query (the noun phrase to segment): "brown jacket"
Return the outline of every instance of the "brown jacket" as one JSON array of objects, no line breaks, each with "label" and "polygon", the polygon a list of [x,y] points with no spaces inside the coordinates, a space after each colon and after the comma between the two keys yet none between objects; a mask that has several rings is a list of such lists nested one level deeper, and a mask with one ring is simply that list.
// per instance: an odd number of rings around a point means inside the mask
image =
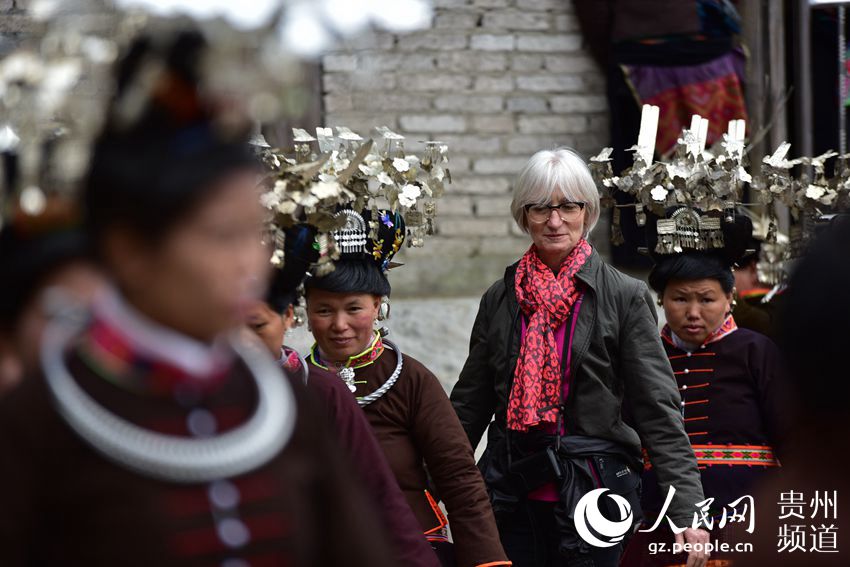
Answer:
[{"label": "brown jacket", "polygon": [[351,475],[363,489],[369,499],[373,501],[388,539],[392,545],[397,564],[407,567],[437,567],[441,564],[423,535],[419,525],[386,460],[369,422],[346,385],[334,374],[311,365],[307,387],[319,400],[341,448],[345,453],[353,468]]},{"label": "brown jacket", "polygon": [[[425,532],[436,532],[441,526],[440,516],[432,507],[426,491],[434,490],[434,500],[442,500],[446,506],[458,567],[509,564],[501,544],[484,482],[475,463],[472,449],[446,394],[436,377],[417,360],[404,354],[402,372],[397,382],[383,397],[363,408],[401,488]],[[373,392],[384,383],[396,368],[397,354],[387,348],[375,363],[355,370],[356,396],[361,397]],[[315,375],[311,374],[311,380],[328,379],[327,374]]]}]

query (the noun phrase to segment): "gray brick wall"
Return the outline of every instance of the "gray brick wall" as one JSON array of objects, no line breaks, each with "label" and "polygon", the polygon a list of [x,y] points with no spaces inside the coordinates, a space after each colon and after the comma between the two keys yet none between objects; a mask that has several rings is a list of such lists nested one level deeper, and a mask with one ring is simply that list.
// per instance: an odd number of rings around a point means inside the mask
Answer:
[{"label": "gray brick wall", "polygon": [[[525,250],[529,241],[515,227],[509,214],[510,192],[515,175],[534,151],[561,145],[572,146],[586,156],[605,145],[607,138],[607,106],[602,75],[584,48],[571,0],[435,0],[435,15],[430,29],[403,36],[375,33],[352,42],[323,58],[323,97],[326,125],[345,125],[365,134],[374,125],[388,125],[408,137],[409,142],[427,139],[442,139],[450,144],[453,183],[439,207],[437,234],[421,249],[406,249],[399,258],[410,263],[390,276],[397,295],[479,294],[502,273],[505,266]],[[600,225],[593,241],[607,251],[606,227]]]},{"label": "gray brick wall", "polygon": [[33,27],[33,23],[26,15],[25,10],[30,0],[0,0],[0,56],[16,48],[32,31]]},{"label": "gray brick wall", "polygon": [[[416,140],[441,139],[450,144],[452,160],[450,166],[454,181],[439,207],[438,232],[422,249],[405,249],[398,258],[410,264],[391,275],[396,294],[409,296],[480,294],[529,244],[514,225],[509,214],[510,190],[516,173],[534,151],[561,145],[572,146],[587,157],[607,143],[607,119],[603,77],[583,47],[571,0],[434,0],[435,15],[430,29],[402,36],[384,33],[370,33],[349,42],[322,59],[322,101],[327,125],[346,125],[365,135],[374,125],[386,125],[406,135],[414,149]],[[17,45],[38,28],[25,16],[30,0],[0,0],[0,53]],[[598,227],[593,243],[607,251],[607,226]],[[98,4],[96,0],[78,0],[77,4]],[[103,27],[107,28],[112,19],[105,17]]]}]

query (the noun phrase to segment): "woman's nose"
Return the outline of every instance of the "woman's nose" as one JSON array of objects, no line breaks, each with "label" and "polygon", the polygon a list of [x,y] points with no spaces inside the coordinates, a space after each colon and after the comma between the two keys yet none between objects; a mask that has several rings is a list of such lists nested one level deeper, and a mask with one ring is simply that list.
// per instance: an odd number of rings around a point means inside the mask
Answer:
[{"label": "woman's nose", "polygon": [[346,325],[344,316],[341,314],[337,314],[332,317],[331,324],[331,328],[336,331],[340,330],[344,330]]},{"label": "woman's nose", "polygon": [[551,209],[547,223],[549,227],[555,228],[564,223],[560,216],[560,212],[556,209]]}]

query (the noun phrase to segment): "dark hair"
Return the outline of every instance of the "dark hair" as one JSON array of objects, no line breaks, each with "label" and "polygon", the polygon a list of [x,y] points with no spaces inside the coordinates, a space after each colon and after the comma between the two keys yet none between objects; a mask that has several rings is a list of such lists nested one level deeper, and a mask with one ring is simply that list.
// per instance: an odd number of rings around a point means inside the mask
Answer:
[{"label": "dark hair", "polygon": [[308,224],[299,224],[283,230],[284,241],[283,246],[284,257],[283,266],[273,272],[265,300],[272,309],[281,314],[291,305],[295,304],[298,298],[297,290],[303,281],[311,265],[319,259],[319,252],[314,246],[318,229]]},{"label": "dark hair", "polygon": [[662,294],[670,280],[689,280],[712,279],[718,281],[725,293],[731,293],[734,287],[734,276],[727,262],[715,254],[698,252],[690,252],[663,258],[656,264],[650,273],[648,278],[649,284],[658,294]]},{"label": "dark hair", "polygon": [[306,290],[316,289],[336,293],[366,293],[381,296],[389,296],[391,292],[391,286],[386,276],[374,262],[367,260],[341,260],[336,262],[334,271],[323,277],[308,277],[304,284]]},{"label": "dark hair", "polygon": [[22,235],[12,224],[8,224],[0,232],[0,263],[3,267],[4,275],[0,280],[0,330],[13,333],[24,309],[36,295],[45,280],[52,274],[74,261],[84,259],[85,255],[84,239],[81,233],[72,229],[55,231],[40,235],[30,237]]},{"label": "dark hair", "polygon": [[[132,229],[151,243],[156,243],[186,216],[207,199],[217,180],[236,170],[259,167],[247,143],[249,130],[240,128],[224,131],[216,121],[214,101],[206,100],[199,82],[199,66],[207,44],[198,32],[184,31],[165,38],[141,37],[135,41],[115,69],[116,92],[109,108],[104,128],[95,143],[82,198],[87,232],[96,243],[107,228],[119,224]],[[134,101],[139,96],[148,96],[141,108],[135,108]],[[160,66],[162,70],[151,80],[147,75]]]}]

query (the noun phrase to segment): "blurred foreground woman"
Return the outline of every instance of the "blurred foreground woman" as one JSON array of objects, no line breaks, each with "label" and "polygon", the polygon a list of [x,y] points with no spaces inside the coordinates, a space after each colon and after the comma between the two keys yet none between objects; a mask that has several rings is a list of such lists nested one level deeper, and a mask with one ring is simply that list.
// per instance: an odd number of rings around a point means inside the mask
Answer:
[{"label": "blurred foreground woman", "polygon": [[96,300],[88,322],[58,322],[47,329],[41,349],[41,369],[0,403],[0,565],[211,565],[232,567],[248,565],[389,565],[385,546],[368,505],[346,475],[331,437],[296,382],[285,381],[273,359],[228,334],[241,325],[246,307],[261,293],[269,258],[260,244],[261,212],[255,190],[257,172],[242,128],[223,128],[215,112],[222,101],[205,100],[197,71],[204,53],[204,42],[200,36],[186,32],[166,38],[137,40],[118,68],[116,92],[103,133],[95,145],[84,195],[86,228],[113,287]]},{"label": "blurred foreground woman", "polygon": [[[52,195],[43,210],[31,215],[17,207],[5,221],[0,232],[0,264],[3,268],[3,274],[0,278],[0,397],[15,388],[24,374],[31,372],[38,367],[40,339],[49,320],[55,311],[82,304],[88,304],[96,292],[103,284],[102,276],[86,257],[84,240],[78,229],[76,208],[68,200]],[[13,160],[16,156],[5,154],[4,161]]]}]

